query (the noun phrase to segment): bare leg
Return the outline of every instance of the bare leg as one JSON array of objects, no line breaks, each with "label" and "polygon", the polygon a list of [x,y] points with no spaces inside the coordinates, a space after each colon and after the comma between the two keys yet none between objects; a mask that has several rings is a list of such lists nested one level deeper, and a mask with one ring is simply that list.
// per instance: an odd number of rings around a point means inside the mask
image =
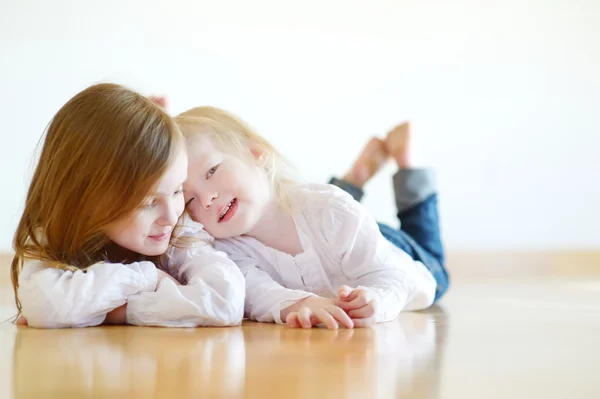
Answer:
[{"label": "bare leg", "polygon": [[358,201],[362,198],[364,184],[375,175],[390,157],[394,159],[398,166],[398,171],[393,177],[394,191],[400,225],[400,230],[379,223],[380,230],[384,237],[394,245],[406,252],[414,259],[422,262],[430,271],[437,282],[436,301],[448,290],[449,280],[444,264],[444,251],[441,238],[437,205],[437,196],[433,171],[426,169],[413,169],[410,160],[410,147],[411,137],[410,124],[406,122],[395,126],[387,135],[385,141],[374,138],[367,145],[353,166],[343,179],[332,179],[330,183],[334,184],[346,191]]},{"label": "bare leg", "polygon": [[387,151],[385,142],[373,136],[363,149],[359,156],[349,171],[343,176],[342,180],[362,189],[366,182],[376,174],[385,164],[389,158]]},{"label": "bare leg", "polygon": [[411,135],[409,122],[405,122],[398,125],[391,130],[387,135],[385,142],[386,152],[396,160],[399,169],[406,169],[410,168],[410,137]]}]

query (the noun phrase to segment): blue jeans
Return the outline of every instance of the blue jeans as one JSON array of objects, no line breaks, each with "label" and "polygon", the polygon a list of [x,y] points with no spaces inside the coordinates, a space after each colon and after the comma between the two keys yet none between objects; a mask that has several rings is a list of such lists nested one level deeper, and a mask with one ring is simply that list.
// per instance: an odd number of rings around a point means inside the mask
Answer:
[{"label": "blue jeans", "polygon": [[[441,238],[438,208],[438,201],[430,173],[422,170],[401,170],[394,177],[394,188],[398,210],[397,215],[400,221],[400,230],[382,223],[378,223],[382,235],[393,244],[427,267],[437,282],[435,301],[439,300],[449,288],[449,277],[444,265],[445,260],[443,246]],[[329,182],[347,191],[359,202],[364,194],[361,189],[339,179],[333,178]]]}]

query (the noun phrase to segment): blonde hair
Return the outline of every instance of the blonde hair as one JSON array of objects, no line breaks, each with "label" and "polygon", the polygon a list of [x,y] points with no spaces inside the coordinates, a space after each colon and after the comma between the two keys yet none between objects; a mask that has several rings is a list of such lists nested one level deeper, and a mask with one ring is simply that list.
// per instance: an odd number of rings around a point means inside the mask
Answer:
[{"label": "blonde hair", "polygon": [[[105,259],[112,244],[104,232],[107,226],[139,209],[171,164],[184,142],[182,135],[172,118],[149,99],[124,87],[114,84],[99,84],[90,87],[77,94],[64,105],[53,118],[47,129],[40,157],[28,191],[24,210],[14,237],[15,255],[10,269],[17,307],[21,311],[18,295],[18,276],[26,259],[39,259],[47,262],[50,267],[73,270],[82,269]],[[148,257],[138,254],[141,258],[160,263],[162,256]],[[174,232],[171,242],[177,238]]]},{"label": "blonde hair", "polygon": [[262,155],[266,157],[265,172],[271,184],[275,198],[279,205],[289,211],[291,207],[291,199],[293,192],[299,181],[299,177],[291,163],[276,150],[269,142],[254,131],[251,127],[238,117],[224,110],[214,107],[204,106],[190,109],[176,116],[175,120],[186,139],[202,136],[207,136],[220,148],[234,152],[242,156],[250,156],[249,147],[258,148]]}]

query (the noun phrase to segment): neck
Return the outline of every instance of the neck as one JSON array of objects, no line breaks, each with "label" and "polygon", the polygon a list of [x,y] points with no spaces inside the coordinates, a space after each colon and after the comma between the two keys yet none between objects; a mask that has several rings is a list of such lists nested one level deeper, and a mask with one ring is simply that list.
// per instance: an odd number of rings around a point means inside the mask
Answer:
[{"label": "neck", "polygon": [[273,200],[265,207],[258,224],[247,234],[260,241],[264,244],[271,247],[279,249],[281,241],[287,238],[297,235],[295,224],[292,215]]},{"label": "neck", "polygon": [[267,246],[288,254],[294,256],[303,252],[303,248],[300,240],[298,231],[291,212],[285,209],[275,200],[274,196],[271,196],[258,221],[252,230],[247,235],[253,237]]},{"label": "neck", "polygon": [[118,245],[113,242],[109,242],[104,248],[104,251],[108,261],[115,263],[121,263],[125,264],[132,263],[138,261],[143,260],[144,256],[137,253],[124,248]]}]

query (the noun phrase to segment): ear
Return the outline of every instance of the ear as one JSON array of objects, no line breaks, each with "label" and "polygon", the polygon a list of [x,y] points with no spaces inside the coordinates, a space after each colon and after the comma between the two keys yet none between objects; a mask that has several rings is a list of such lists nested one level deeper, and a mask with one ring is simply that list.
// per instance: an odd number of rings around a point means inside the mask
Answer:
[{"label": "ear", "polygon": [[261,146],[257,143],[253,142],[249,142],[248,147],[251,153],[253,158],[257,164],[258,166],[263,167],[267,164],[267,151]]}]

